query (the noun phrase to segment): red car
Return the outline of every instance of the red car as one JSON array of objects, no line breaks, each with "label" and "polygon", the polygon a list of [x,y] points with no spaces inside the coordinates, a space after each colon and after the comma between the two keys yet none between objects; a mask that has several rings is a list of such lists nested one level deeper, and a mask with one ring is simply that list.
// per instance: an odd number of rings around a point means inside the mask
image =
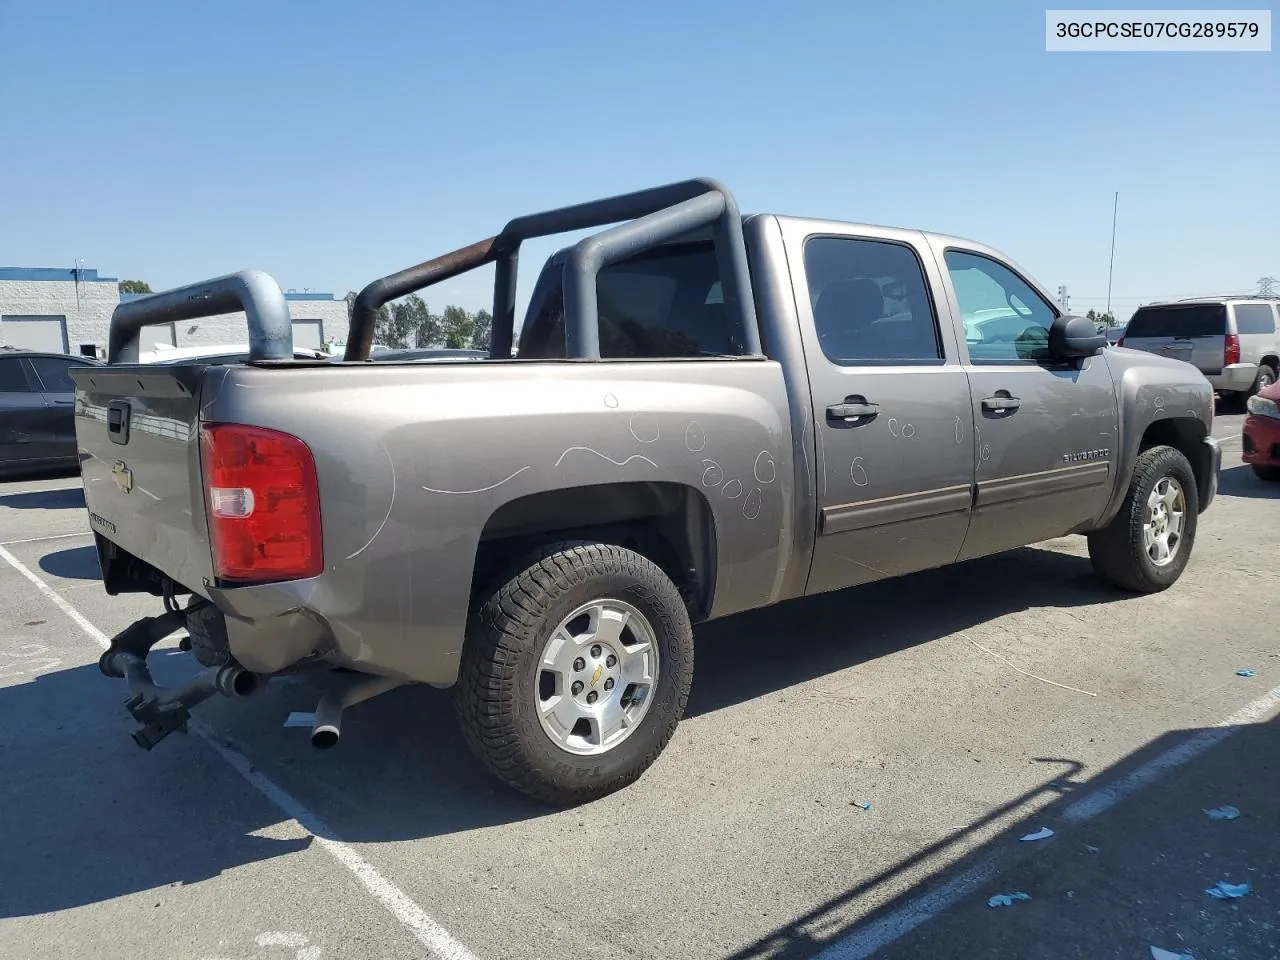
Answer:
[{"label": "red car", "polygon": [[1253,470],[1258,477],[1265,480],[1280,481],[1280,382],[1266,387],[1247,401],[1248,414],[1243,426],[1243,461],[1252,465]]}]

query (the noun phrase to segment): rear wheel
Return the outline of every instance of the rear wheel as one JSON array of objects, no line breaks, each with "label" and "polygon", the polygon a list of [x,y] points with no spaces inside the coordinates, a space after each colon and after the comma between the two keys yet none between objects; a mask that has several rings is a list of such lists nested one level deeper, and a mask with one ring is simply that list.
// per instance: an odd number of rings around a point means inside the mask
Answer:
[{"label": "rear wheel", "polygon": [[1088,535],[1090,558],[1096,571],[1122,588],[1136,592],[1151,593],[1166,589],[1178,579],[1189,560],[1195,537],[1198,515],[1198,495],[1193,472],[1185,456],[1170,446],[1154,446],[1139,454],[1121,510],[1106,528]]},{"label": "rear wheel", "polygon": [[567,805],[596,799],[632,783],[646,771],[667,744],[683,713],[691,683],[693,662],[692,630],[685,604],[675,585],[656,565],[638,553],[613,545],[590,542],[569,542],[550,545],[520,564],[515,573],[479,600],[472,615],[455,699],[462,730],[474,753],[489,770],[515,789],[548,803]]}]

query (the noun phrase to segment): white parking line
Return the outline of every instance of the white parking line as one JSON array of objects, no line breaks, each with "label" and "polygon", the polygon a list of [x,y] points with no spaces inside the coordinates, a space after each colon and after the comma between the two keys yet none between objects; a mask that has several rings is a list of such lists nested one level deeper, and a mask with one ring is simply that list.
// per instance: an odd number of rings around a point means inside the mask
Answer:
[{"label": "white parking line", "polygon": [[[856,927],[847,935],[830,943],[814,960],[864,960],[974,893],[1008,866],[1009,851],[997,850],[934,890],[910,901],[867,924]],[[1280,706],[1280,687],[1276,687],[1229,716],[1141,765],[1109,786],[1087,793],[1064,809],[1061,822],[1075,824],[1086,822],[1172,770],[1187,763],[1247,725],[1266,721]]]},{"label": "white parking line", "polygon": [[40,542],[77,537],[83,537],[92,536],[92,531],[80,531],[82,532],[52,535],[30,538],[5,541],[0,542],[0,546],[14,545]]},{"label": "white parking line", "polygon": [[[239,752],[198,721],[192,720],[189,728],[208,744],[255,789],[307,832],[340,864],[354,875],[364,888],[438,960],[477,960],[474,954],[432,918],[413,900],[391,881],[381,874],[353,848],[341,840],[322,820],[301,802],[260,772]],[[81,628],[84,633],[105,649],[109,646],[109,638],[51,587],[1,545],[0,557],[33,585]]]}]

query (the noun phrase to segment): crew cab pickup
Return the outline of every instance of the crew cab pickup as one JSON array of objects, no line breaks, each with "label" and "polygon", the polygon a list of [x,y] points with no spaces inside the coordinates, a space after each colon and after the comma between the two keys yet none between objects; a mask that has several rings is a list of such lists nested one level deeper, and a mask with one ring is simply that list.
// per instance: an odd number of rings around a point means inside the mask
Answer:
[{"label": "crew cab pickup", "polygon": [[[108,365],[76,371],[77,434],[89,515],[107,593],[149,592],[165,607],[114,637],[100,669],[129,683],[136,740],[146,748],[185,724],[192,706],[217,692],[243,697],[285,671],[324,671],[311,737],[317,747],[337,742],[344,707],[403,683],[453,687],[462,731],[480,760],[509,785],[552,804],[577,804],[640,778],[669,740],[685,706],[693,672],[693,623],[1074,534],[1085,535],[1096,572],[1128,591],[1155,592],[1173,585],[1191,557],[1199,517],[1215,496],[1221,453],[1211,436],[1213,393],[1203,374],[1181,361],[1108,346],[1087,319],[1062,315],[1044,289],[1008,258],[980,243],[913,230],[771,215],[740,216],[734,197],[714,180],[693,180],[516,219],[494,237],[371,283],[357,298],[342,362],[293,359],[287,304],[271,278],[252,270],[121,304],[113,316]],[[488,360],[367,363],[377,309],[391,300],[488,263],[495,263],[494,327]],[[242,365],[137,365],[141,327],[236,309],[247,313],[252,356]],[[515,324],[516,263],[524,239],[607,225],[546,262],[520,327]],[[204,670],[178,689],[157,686],[146,667],[151,646],[179,631]]]}]

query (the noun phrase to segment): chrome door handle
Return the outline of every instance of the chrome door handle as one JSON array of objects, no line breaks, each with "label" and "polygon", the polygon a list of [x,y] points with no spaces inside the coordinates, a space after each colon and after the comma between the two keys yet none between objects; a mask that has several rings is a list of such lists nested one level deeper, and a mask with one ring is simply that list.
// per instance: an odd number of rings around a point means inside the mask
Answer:
[{"label": "chrome door handle", "polygon": [[877,416],[879,411],[878,404],[867,402],[849,402],[856,398],[850,398],[850,401],[831,405],[827,407],[827,418],[831,420],[851,421],[864,418],[869,418]]},{"label": "chrome door handle", "polygon": [[984,398],[981,403],[984,410],[990,412],[1001,412],[1017,410],[1021,404],[1021,399],[1014,397],[1002,397],[1001,396]]}]

